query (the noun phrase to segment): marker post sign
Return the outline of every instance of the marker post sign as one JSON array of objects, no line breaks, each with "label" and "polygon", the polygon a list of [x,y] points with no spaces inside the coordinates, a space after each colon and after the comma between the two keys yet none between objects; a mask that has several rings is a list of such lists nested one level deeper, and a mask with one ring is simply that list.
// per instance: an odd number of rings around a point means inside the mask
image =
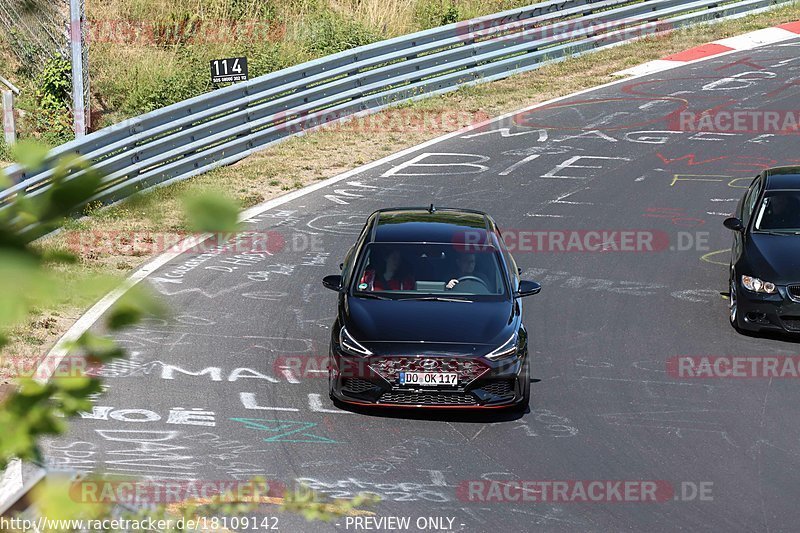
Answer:
[{"label": "marker post sign", "polygon": [[246,57],[236,57],[238,58],[216,59],[210,62],[211,81],[215,84],[222,83],[248,81],[248,66]]}]

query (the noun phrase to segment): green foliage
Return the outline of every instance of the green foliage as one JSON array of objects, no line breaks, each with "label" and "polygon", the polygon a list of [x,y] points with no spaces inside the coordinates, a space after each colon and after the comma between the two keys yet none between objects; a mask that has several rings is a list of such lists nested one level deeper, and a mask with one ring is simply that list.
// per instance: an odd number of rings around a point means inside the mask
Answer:
[{"label": "green foliage", "polygon": [[419,26],[426,29],[449,24],[456,22],[461,19],[458,6],[455,0],[423,0],[417,3],[415,17]]},{"label": "green foliage", "polygon": [[248,65],[251,77],[255,77],[267,74],[283,69],[310,59],[310,56],[294,48],[281,43],[250,43],[243,50],[243,54],[248,57]]},{"label": "green foliage", "polygon": [[320,12],[304,21],[302,31],[304,47],[315,56],[327,55],[379,41],[383,38],[379,33],[339,14],[327,10]]},{"label": "green foliage", "polygon": [[59,57],[49,60],[37,78],[36,83],[37,88],[36,93],[39,106],[43,109],[50,110],[62,110],[69,107],[71,92],[71,66],[68,60]]},{"label": "green foliage", "polygon": [[72,114],[68,108],[54,109],[43,108],[38,106],[28,111],[21,122],[21,130],[24,129],[24,133],[30,138],[34,138],[51,148],[69,141],[74,138],[72,119]]},{"label": "green foliage", "polygon": [[151,111],[208,92],[211,88],[208,60],[194,51],[190,48],[179,48],[175,63],[178,67],[171,65],[155,73],[148,71],[149,65],[132,65],[134,76],[128,80],[133,84],[123,88],[120,84],[114,90],[120,91],[122,109],[125,114],[135,115]]},{"label": "green foliage", "polygon": [[42,164],[46,157],[48,150],[46,146],[31,140],[25,139],[18,142],[9,149],[9,155],[16,161],[28,168],[35,168]]},{"label": "green foliage", "polygon": [[207,192],[201,195],[189,197],[184,200],[185,210],[187,217],[187,225],[190,231],[201,232],[234,232],[239,228],[238,219],[239,206],[233,200],[212,192]]}]

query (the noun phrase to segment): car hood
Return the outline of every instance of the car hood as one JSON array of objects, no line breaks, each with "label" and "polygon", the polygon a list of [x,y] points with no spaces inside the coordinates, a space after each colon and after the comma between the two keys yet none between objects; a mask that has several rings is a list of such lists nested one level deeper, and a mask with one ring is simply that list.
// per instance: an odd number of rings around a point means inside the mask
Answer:
[{"label": "car hood", "polygon": [[346,296],[343,321],[352,335],[361,342],[369,343],[382,342],[411,343],[420,341],[434,343],[494,344],[507,340],[513,321],[513,305],[511,301],[491,302],[465,302],[375,300]]},{"label": "car hood", "polygon": [[752,234],[752,238],[747,242],[747,258],[753,271],[740,273],[752,275],[777,284],[800,283],[800,236],[791,235],[787,236],[762,234]]}]

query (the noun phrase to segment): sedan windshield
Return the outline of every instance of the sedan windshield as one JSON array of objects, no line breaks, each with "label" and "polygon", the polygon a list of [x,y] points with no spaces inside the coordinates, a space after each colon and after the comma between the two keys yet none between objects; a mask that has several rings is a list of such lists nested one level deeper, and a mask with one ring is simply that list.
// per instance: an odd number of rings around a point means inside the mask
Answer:
[{"label": "sedan windshield", "polygon": [[776,191],[767,195],[764,199],[759,210],[754,229],[758,231],[783,232],[790,232],[788,233],[800,232],[800,191]]},{"label": "sedan windshield", "polygon": [[377,296],[394,299],[493,300],[505,299],[508,293],[506,280],[501,267],[497,249],[488,245],[467,248],[463,245],[428,243],[371,243],[366,247],[360,262],[358,273],[354,280],[354,294],[358,296]]}]

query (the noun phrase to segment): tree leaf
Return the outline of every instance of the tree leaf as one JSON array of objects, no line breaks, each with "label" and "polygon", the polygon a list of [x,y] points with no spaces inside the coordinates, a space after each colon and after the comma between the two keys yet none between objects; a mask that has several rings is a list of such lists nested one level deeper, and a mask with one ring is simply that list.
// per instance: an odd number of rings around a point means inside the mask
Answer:
[{"label": "tree leaf", "polygon": [[22,139],[10,147],[10,152],[13,159],[28,169],[37,169],[43,164],[49,151],[48,147],[41,143],[31,139]]},{"label": "tree leaf", "polygon": [[232,232],[237,231],[239,226],[238,221],[239,207],[235,201],[220,194],[207,192],[188,198],[184,202],[184,207],[187,223],[191,231],[204,232]]}]

